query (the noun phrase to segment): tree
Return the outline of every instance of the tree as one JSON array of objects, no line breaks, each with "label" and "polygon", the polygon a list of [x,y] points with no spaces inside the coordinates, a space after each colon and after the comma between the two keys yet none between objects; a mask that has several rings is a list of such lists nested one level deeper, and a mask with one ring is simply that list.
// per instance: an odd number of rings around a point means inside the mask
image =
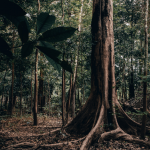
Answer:
[{"label": "tree", "polygon": [[[144,67],[144,76],[148,76],[147,75],[148,66],[147,68],[148,57],[148,29],[147,25],[148,15],[148,8],[149,4],[148,0],[145,0],[145,52]],[[143,86],[144,87],[143,90],[143,112],[147,113],[147,81],[144,81]],[[142,123],[141,136],[142,139],[145,139],[146,127],[147,114],[144,114],[142,119]]]},{"label": "tree", "polygon": [[[48,30],[52,25],[55,21],[55,16],[51,15],[48,14],[50,13],[40,13],[37,17],[36,38],[35,40],[26,42],[23,46],[22,49],[21,54],[22,52],[22,58],[24,58],[28,56],[33,52],[33,48],[36,47],[35,66],[35,85],[34,104],[34,108],[33,106],[34,114],[33,116],[34,120],[34,125],[37,125],[37,112],[38,94],[38,50],[40,50],[45,56],[52,65],[60,72],[61,68],[61,67],[66,70],[72,73],[72,69],[70,65],[65,61],[63,60],[62,62],[58,57],[60,56],[61,52],[55,49],[49,42],[58,42],[66,39],[72,35],[76,30],[75,28],[69,27],[62,27],[54,28],[50,30]],[[38,13],[40,9],[40,1],[38,0]],[[40,33],[44,33],[40,36],[39,35]]]},{"label": "tree", "polygon": [[[138,134],[136,133],[141,129],[141,125],[132,120],[123,110],[119,103],[117,99],[116,93],[115,72],[114,48],[113,25],[113,5],[112,0],[107,1],[105,0],[93,0],[93,14],[91,26],[92,30],[91,29],[92,35],[92,40],[93,46],[92,44],[91,63],[91,90],[90,95],[87,101],[79,113],[65,128],[67,132],[77,134],[87,135],[80,149],[84,150],[88,149],[90,145],[93,140],[101,140],[113,138],[120,138],[125,140],[139,142],[139,141],[144,143],[144,141],[137,140],[132,138],[128,133]],[[146,131],[150,130],[150,128],[146,127]],[[104,133],[104,130],[109,131]]]}]

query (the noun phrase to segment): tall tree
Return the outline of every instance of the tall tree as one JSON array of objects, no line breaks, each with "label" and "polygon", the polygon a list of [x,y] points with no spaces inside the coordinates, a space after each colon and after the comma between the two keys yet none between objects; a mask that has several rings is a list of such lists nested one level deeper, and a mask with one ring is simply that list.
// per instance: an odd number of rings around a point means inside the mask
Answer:
[{"label": "tall tree", "polygon": [[[148,0],[145,0],[145,52],[144,67],[144,76],[147,76],[147,72],[148,68],[147,64],[148,62],[148,24],[147,26],[148,18],[148,8],[149,4]],[[144,112],[146,113],[147,109],[147,81],[144,81],[143,86],[143,112]],[[144,113],[142,120],[142,125],[141,134],[141,138],[144,139],[145,137],[146,130],[146,126],[147,114],[145,114]]]},{"label": "tall tree", "polygon": [[[33,109],[34,107],[33,113],[34,113],[33,117],[34,121],[34,125],[37,125],[38,121],[37,120],[37,107],[38,103],[37,105],[38,101],[38,49],[36,49],[35,64],[35,84],[34,99],[34,105]],[[40,0],[38,0],[38,14],[40,10]]]},{"label": "tall tree", "polygon": [[[66,110],[65,95],[65,69],[62,69],[62,125],[64,126],[66,123],[66,111],[64,110]],[[64,13],[63,0],[61,0],[62,15],[62,24],[64,27]],[[65,54],[64,49],[63,51],[63,60],[64,62]],[[62,46],[63,48],[63,43]]]},{"label": "tall tree", "polygon": [[[10,105],[10,109],[11,113],[9,114],[13,115],[13,109],[14,103],[13,105],[14,93],[13,95],[14,89],[14,59],[12,62],[12,79],[11,92],[11,96],[10,101],[11,99]],[[15,35],[15,30],[13,25],[13,32],[12,45],[12,52],[14,55],[14,47],[13,49],[14,45]]]},{"label": "tall tree", "polygon": [[[123,131],[129,132],[133,132],[133,134],[137,134],[137,129],[141,129],[141,125],[132,120],[123,110],[119,103],[117,99],[116,93],[115,72],[114,48],[113,22],[113,4],[112,0],[93,0],[93,14],[91,26],[92,34],[92,40],[93,46],[92,44],[91,63],[91,90],[90,95],[88,99],[82,109],[76,117],[65,127],[66,131],[70,133],[83,134],[83,135],[88,134],[81,147],[80,150],[87,150],[93,140],[101,140],[113,138],[121,138],[130,141],[140,142],[137,139],[135,140],[128,134]],[[117,112],[120,112],[121,117],[116,116],[116,106],[118,108]],[[109,131],[104,133],[104,130]]]}]

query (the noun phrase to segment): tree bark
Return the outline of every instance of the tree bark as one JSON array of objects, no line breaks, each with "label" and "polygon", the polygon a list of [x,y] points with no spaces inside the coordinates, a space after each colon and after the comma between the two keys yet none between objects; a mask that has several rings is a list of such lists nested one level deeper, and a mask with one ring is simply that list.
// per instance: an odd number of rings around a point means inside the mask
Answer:
[{"label": "tree bark", "polygon": [[7,109],[7,104],[9,97],[8,99],[8,95],[7,94],[4,104],[5,109]]},{"label": "tree bark", "polygon": [[20,71],[20,116],[22,116],[22,73]]},{"label": "tree bark", "polygon": [[[35,60],[35,83],[34,98],[34,105],[33,109],[34,113],[33,115],[34,125],[37,125],[38,124],[37,117],[37,109],[38,105],[37,107],[38,103],[38,49],[36,49]],[[40,11],[40,0],[38,0],[38,14]]]},{"label": "tree bark", "polygon": [[[66,109],[65,94],[66,94],[65,87],[65,69],[62,69],[62,125],[63,127],[66,123]],[[63,4],[63,0],[61,0],[62,14],[62,24],[64,27],[64,11]],[[63,49],[63,62],[65,58],[65,53]],[[62,46],[63,48],[63,43]]]},{"label": "tree bark", "polygon": [[4,96],[5,85],[4,87],[5,83],[6,73],[8,71],[5,71],[5,73],[3,81],[3,88],[2,92],[1,105],[1,111],[2,109]]},{"label": "tree bark", "polygon": [[[133,132],[131,133],[135,134],[141,129],[141,125],[132,120],[124,111],[120,105],[117,99],[116,87],[115,78],[115,69],[114,48],[113,25],[113,4],[112,0],[93,0],[93,14],[91,28],[92,26],[92,40],[93,46],[92,44],[91,65],[91,92],[89,97],[85,104],[81,110],[75,118],[66,126],[65,125],[65,130],[71,134],[87,135],[86,138],[82,144],[80,150],[85,150],[89,149],[91,142],[99,139],[99,141],[110,138],[120,138],[125,140],[132,141],[141,142],[134,139],[127,133]],[[150,130],[150,128],[146,127],[146,131]],[[107,131],[109,132],[104,132],[104,130]]]},{"label": "tree bark", "polygon": [[37,123],[37,109],[38,105],[37,107],[38,103],[38,49],[36,49],[36,53],[35,64],[35,84],[34,97],[34,108],[33,106],[34,110],[33,108],[34,113],[33,117],[34,121],[34,125],[37,125],[38,121]]},{"label": "tree bark", "polygon": [[50,83],[48,83],[49,91],[48,97],[49,109],[49,117],[51,113],[51,106],[50,108],[51,104],[50,106],[51,98],[51,93],[50,89],[51,91],[50,87]]},{"label": "tree bark", "polygon": [[[66,108],[65,95],[65,71],[66,70],[62,69],[62,125],[64,126],[66,123]],[[64,52],[63,54],[63,61],[64,59]]]},{"label": "tree bark", "polygon": [[[39,87],[38,100],[38,104],[40,108],[39,109],[40,112],[43,112],[43,107],[45,106],[43,94],[43,76],[44,78],[43,73],[43,69],[41,66],[40,71]],[[40,53],[40,56],[43,57],[43,55],[44,54]]]},{"label": "tree bark", "polygon": [[[133,57],[134,43],[134,38],[133,40],[134,36],[133,32],[132,30],[131,32],[131,46],[132,44],[131,51],[131,71],[130,75],[129,90],[129,98],[132,99],[133,98],[134,99],[135,98],[134,89],[134,79],[133,64]],[[133,21],[134,17],[134,10],[132,9],[131,25],[133,31],[133,22],[134,20]],[[133,5],[133,0],[132,1],[132,7]]]},{"label": "tree bark", "polygon": [[72,86],[72,73],[70,76],[70,86],[68,94],[68,99],[66,107],[66,125],[68,122],[69,115],[70,107],[71,96]]},{"label": "tree bark", "polygon": [[[147,76],[147,72],[148,66],[147,68],[148,56],[148,29],[147,25],[148,17],[148,7],[149,3],[148,0],[145,0],[145,7],[146,5],[145,10],[145,52],[144,67],[144,76]],[[143,86],[143,112],[147,112],[147,81],[144,81]],[[145,139],[146,127],[147,118],[147,114],[144,114],[142,118],[142,123],[141,134],[141,138],[144,139]]]},{"label": "tree bark", "polygon": [[[77,116],[67,127],[67,131],[70,132],[74,132],[83,134],[87,134],[96,123],[97,120],[99,115],[98,110],[99,112],[102,105],[102,102],[105,107],[105,113],[107,109],[111,112],[112,110],[111,105],[112,104],[108,102],[108,97],[110,101],[115,99],[115,84],[114,63],[114,47],[113,38],[112,9],[112,3],[110,0],[107,4],[105,1],[96,0],[94,1],[93,2],[93,9],[92,30],[92,38],[93,46],[92,44],[91,65],[91,92],[89,97],[86,103],[81,111]],[[108,122],[112,124],[113,122],[111,118],[110,116]],[[94,118],[93,115],[97,115]]]},{"label": "tree bark", "polygon": [[31,115],[32,113],[32,82],[33,70],[33,66],[31,69],[31,101],[30,99],[31,103]]},{"label": "tree bark", "polygon": [[[14,81],[14,59],[12,62],[12,83],[11,92],[11,96],[10,100],[11,100],[10,106],[11,112],[10,113],[12,117],[13,113],[13,95]],[[13,37],[12,44],[13,42],[12,47],[14,47],[14,45],[15,33],[14,26],[13,29]],[[12,52],[14,55],[14,48],[12,48]]]}]

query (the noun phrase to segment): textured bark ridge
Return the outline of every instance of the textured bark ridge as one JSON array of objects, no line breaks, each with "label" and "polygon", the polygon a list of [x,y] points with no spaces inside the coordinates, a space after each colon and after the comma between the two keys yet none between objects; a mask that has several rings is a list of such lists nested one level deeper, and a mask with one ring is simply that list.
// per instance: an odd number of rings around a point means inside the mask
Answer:
[{"label": "textured bark ridge", "polygon": [[[117,99],[116,93],[115,74],[114,46],[113,27],[113,5],[112,0],[93,0],[93,15],[91,27],[92,27],[92,40],[93,46],[92,44],[91,65],[91,92],[89,97],[86,103],[81,110],[78,115],[74,118],[72,122],[68,124],[65,128],[66,131],[71,134],[78,134],[87,135],[80,149],[85,150],[89,148],[92,141],[99,140],[99,141],[113,138],[114,139],[118,139],[118,138],[126,140],[130,142],[136,142],[141,144],[150,146],[150,143],[146,143],[145,141],[135,139],[129,134],[136,135],[141,131],[141,125],[130,118],[124,111],[120,105]],[[147,134],[149,130],[150,132],[150,128],[146,128]]]}]

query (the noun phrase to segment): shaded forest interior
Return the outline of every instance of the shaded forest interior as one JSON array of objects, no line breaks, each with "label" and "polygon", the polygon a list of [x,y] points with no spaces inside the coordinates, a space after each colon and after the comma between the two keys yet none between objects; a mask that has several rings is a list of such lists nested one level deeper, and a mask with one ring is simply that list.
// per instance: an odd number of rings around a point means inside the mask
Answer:
[{"label": "shaded forest interior", "polygon": [[62,0],[58,1],[50,0],[2,0],[0,3],[0,100],[0,149],[12,150],[15,149],[33,149],[42,150],[42,149],[79,150],[130,149],[136,150],[150,149],[150,91],[149,26],[149,0],[109,0]]}]

